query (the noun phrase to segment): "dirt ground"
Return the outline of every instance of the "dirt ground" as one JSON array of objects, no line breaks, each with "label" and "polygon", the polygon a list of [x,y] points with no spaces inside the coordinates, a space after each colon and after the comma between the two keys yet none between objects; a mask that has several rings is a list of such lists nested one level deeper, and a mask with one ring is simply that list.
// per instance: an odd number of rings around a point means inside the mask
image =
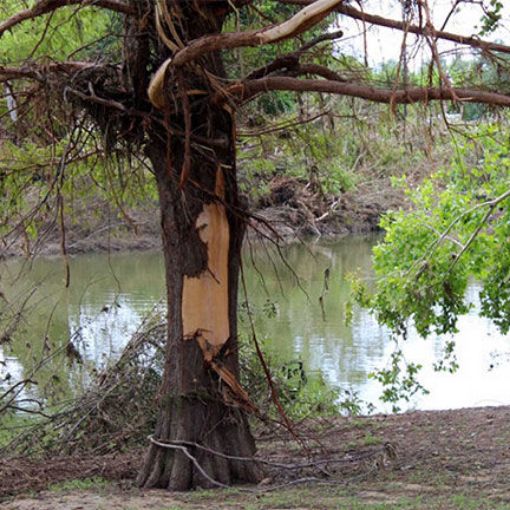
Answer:
[{"label": "dirt ground", "polygon": [[[323,473],[305,469],[283,474],[273,469],[260,486],[177,493],[155,490],[142,491],[136,488],[132,481],[141,458],[141,450],[105,457],[47,459],[43,461],[24,459],[0,461],[0,507],[6,510],[96,510],[104,509],[161,510],[218,508],[223,509],[394,509],[510,509],[510,407],[487,407],[451,411],[417,412],[398,415],[355,418],[336,418],[301,426],[303,434],[314,440],[310,443],[315,459],[329,459]],[[301,463],[307,459],[297,444],[272,437],[259,437],[259,456],[274,461],[288,463]],[[295,482],[311,476],[315,480],[301,483]]]}]

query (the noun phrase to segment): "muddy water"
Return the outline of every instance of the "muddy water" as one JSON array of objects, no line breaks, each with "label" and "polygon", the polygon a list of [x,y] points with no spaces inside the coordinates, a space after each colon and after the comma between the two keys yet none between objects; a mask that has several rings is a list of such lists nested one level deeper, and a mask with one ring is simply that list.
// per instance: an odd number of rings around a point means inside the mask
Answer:
[{"label": "muddy water", "polygon": [[[345,276],[358,269],[366,276],[370,277],[370,250],[375,240],[370,238],[350,237],[333,244],[294,245],[284,251],[285,261],[270,247],[245,247],[245,279],[258,337],[263,340],[266,347],[285,360],[302,360],[308,371],[321,371],[329,385],[356,392],[361,399],[372,402],[378,411],[389,409],[378,400],[381,390],[379,383],[368,377],[369,372],[387,365],[394,348],[394,340],[366,312],[355,307],[350,325],[345,324],[345,312],[350,290]],[[11,347],[0,346],[0,386],[27,376],[38,362],[50,352],[44,346],[59,347],[71,336],[86,367],[103,367],[118,355],[145,315],[155,307],[163,310],[164,283],[162,258],[158,253],[126,253],[109,255],[101,254],[76,256],[71,259],[71,286],[65,289],[63,261],[59,258],[39,260],[29,266],[21,260],[3,261],[0,271],[0,288],[12,307],[19,306],[31,295],[25,305],[25,314]],[[404,345],[406,360],[424,364],[419,380],[431,393],[416,397],[401,408],[438,409],[485,405],[510,404],[508,373],[510,366],[510,336],[503,337],[488,321],[478,318],[475,311],[460,319],[460,331],[455,337],[460,368],[455,374],[435,372],[432,367],[448,339],[435,337],[423,341],[412,332]],[[88,371],[72,369],[62,357],[56,357],[43,368],[36,391],[44,395],[48,381],[56,376],[60,380],[62,398],[86,383]],[[477,287],[473,284],[468,291],[468,298],[476,303]]]}]

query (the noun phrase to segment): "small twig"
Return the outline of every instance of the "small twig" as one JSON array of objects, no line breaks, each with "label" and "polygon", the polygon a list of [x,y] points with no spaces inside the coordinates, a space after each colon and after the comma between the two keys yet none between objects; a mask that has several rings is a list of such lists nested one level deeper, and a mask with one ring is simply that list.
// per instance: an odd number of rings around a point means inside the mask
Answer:
[{"label": "small twig", "polygon": [[116,109],[123,112],[127,110],[125,106],[119,102],[98,97],[92,89],[91,95],[85,94],[70,87],[65,87],[64,92],[64,98],[66,93],[70,93],[81,99],[85,101],[93,102],[107,107]]}]

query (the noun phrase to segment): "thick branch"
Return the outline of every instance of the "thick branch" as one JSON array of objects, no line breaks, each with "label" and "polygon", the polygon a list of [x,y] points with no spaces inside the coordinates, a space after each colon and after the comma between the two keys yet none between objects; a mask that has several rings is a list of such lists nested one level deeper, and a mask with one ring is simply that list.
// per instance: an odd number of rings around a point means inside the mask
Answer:
[{"label": "thick branch", "polygon": [[327,80],[337,81],[342,82],[346,82],[347,80],[339,74],[325,66],[317,64],[309,63],[311,64],[302,64],[296,67],[295,71],[299,74],[305,74],[321,76]]},{"label": "thick branch", "polygon": [[[334,9],[338,12],[354,19],[360,20],[371,24],[399,30],[423,36],[426,32],[427,28],[416,25],[408,25],[402,21],[387,18],[377,15],[367,13],[356,9],[348,5],[341,4]],[[472,47],[480,48],[487,51],[495,51],[505,53],[510,53],[510,46],[505,45],[482,40],[473,36],[465,36],[443,31],[434,30],[433,37],[440,39],[447,40]],[[301,6],[305,6],[310,4],[313,0],[278,0],[279,2]]]},{"label": "thick branch", "polygon": [[43,15],[65,6],[81,4],[82,6],[88,5],[107,9],[128,15],[133,15],[137,13],[131,5],[119,0],[40,0],[32,8],[23,10],[17,13],[11,17],[0,23],[0,38],[4,32],[23,22]]},{"label": "thick branch", "polygon": [[11,80],[28,79],[41,81],[41,76],[37,72],[32,69],[0,66],[0,83],[6,82]]},{"label": "thick branch", "polygon": [[301,92],[318,92],[331,93],[360,98],[382,103],[405,104],[435,100],[459,100],[463,102],[478,103],[510,107],[510,96],[486,91],[457,88],[413,88],[396,90],[375,88],[367,85],[341,82],[334,80],[321,80],[313,79],[305,80],[289,77],[268,77],[256,80],[249,80],[243,83],[234,85],[227,89],[227,94],[239,95],[241,100],[245,101],[250,99],[258,93],[279,90],[287,90]]},{"label": "thick branch", "polygon": [[194,60],[210,52],[247,46],[256,46],[278,42],[298,35],[318,23],[344,0],[316,0],[282,23],[275,26],[252,31],[220,34],[203,37],[191,42],[187,47],[177,53],[172,60],[172,65],[180,66]]},{"label": "thick branch", "polygon": [[318,23],[344,0],[316,0],[301,10],[289,19],[275,26],[252,31],[218,34],[205,36],[190,42],[187,46],[165,61],[159,68],[150,82],[148,90],[148,96],[151,102],[156,108],[161,109],[164,104],[164,86],[166,73],[170,66],[181,66],[211,52],[228,49],[274,43],[297,35]]}]

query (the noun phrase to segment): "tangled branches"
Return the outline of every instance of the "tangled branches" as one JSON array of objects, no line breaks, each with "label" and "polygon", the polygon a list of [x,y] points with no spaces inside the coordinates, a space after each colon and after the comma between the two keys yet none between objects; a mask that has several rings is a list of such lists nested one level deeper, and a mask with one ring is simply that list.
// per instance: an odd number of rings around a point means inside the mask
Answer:
[{"label": "tangled branches", "polygon": [[158,323],[150,326],[134,335],[118,361],[108,370],[98,376],[96,382],[81,396],[69,402],[52,414],[44,417],[2,449],[3,455],[21,454],[25,455],[47,453],[54,455],[65,455],[78,452],[98,454],[121,450],[127,445],[139,444],[153,428],[157,409],[154,398],[160,383],[163,358],[162,352],[165,340],[165,326]]}]

